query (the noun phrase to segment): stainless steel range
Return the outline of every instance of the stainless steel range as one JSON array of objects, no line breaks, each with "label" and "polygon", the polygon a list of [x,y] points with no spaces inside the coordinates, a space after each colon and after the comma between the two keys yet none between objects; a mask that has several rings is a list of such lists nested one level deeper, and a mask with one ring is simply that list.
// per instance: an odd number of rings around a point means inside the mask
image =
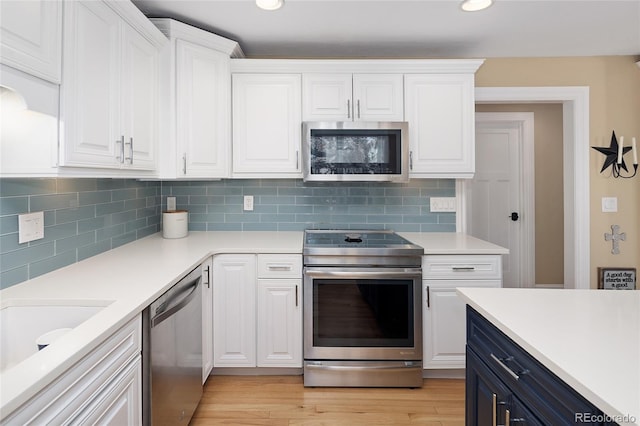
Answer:
[{"label": "stainless steel range", "polygon": [[422,387],[421,259],[424,250],[389,230],[356,231],[332,230],[306,230],[303,249],[304,276],[304,386],[413,387]]}]

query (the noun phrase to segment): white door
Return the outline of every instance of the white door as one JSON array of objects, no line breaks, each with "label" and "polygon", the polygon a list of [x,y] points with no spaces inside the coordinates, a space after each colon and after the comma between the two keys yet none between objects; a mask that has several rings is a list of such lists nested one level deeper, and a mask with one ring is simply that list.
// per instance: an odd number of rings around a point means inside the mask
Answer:
[{"label": "white door", "polygon": [[511,251],[503,258],[503,287],[532,287],[535,281],[533,275],[534,238],[533,229],[534,224],[533,197],[533,113],[477,113],[476,118],[476,172],[474,178],[467,183],[466,197],[467,207],[467,233],[476,237],[507,248]]}]

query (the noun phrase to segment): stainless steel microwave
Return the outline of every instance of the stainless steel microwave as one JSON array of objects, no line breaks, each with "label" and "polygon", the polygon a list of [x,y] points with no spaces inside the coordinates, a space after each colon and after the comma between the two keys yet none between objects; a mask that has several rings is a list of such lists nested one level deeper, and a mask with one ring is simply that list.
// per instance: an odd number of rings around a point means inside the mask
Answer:
[{"label": "stainless steel microwave", "polygon": [[379,181],[402,182],[408,181],[409,154],[408,122],[304,122],[302,146],[303,160],[303,177],[305,181]]}]

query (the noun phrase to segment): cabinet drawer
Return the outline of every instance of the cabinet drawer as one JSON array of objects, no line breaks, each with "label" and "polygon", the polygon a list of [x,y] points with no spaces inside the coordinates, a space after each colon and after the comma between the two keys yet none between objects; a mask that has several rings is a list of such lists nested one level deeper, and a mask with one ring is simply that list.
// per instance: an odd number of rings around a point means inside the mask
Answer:
[{"label": "cabinet drawer", "polygon": [[258,278],[302,278],[302,256],[298,254],[259,254],[257,257],[257,266]]},{"label": "cabinet drawer", "polygon": [[575,413],[589,413],[596,415],[601,412],[583,397],[473,309],[467,306],[467,344],[510,389],[524,405],[528,407],[544,424],[555,425],[564,425],[575,424]]},{"label": "cabinet drawer", "polygon": [[423,257],[423,279],[435,278],[446,279],[468,280],[473,279],[501,279],[502,273],[501,255],[428,255]]}]

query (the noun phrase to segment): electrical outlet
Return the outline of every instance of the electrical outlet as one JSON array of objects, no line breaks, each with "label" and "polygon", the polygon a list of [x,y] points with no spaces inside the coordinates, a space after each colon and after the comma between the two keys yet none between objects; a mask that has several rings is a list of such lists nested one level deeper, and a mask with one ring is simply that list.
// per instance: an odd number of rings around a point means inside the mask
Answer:
[{"label": "electrical outlet", "polygon": [[25,243],[44,238],[44,212],[33,212],[35,213],[21,214],[18,216],[19,244]]},{"label": "electrical outlet", "polygon": [[456,197],[430,197],[430,212],[456,212]]},{"label": "electrical outlet", "polygon": [[172,196],[168,196],[167,199],[167,211],[172,211],[176,210],[176,197]]},{"label": "electrical outlet", "polygon": [[254,207],[254,197],[250,195],[245,195],[244,198],[244,211],[253,211]]}]

